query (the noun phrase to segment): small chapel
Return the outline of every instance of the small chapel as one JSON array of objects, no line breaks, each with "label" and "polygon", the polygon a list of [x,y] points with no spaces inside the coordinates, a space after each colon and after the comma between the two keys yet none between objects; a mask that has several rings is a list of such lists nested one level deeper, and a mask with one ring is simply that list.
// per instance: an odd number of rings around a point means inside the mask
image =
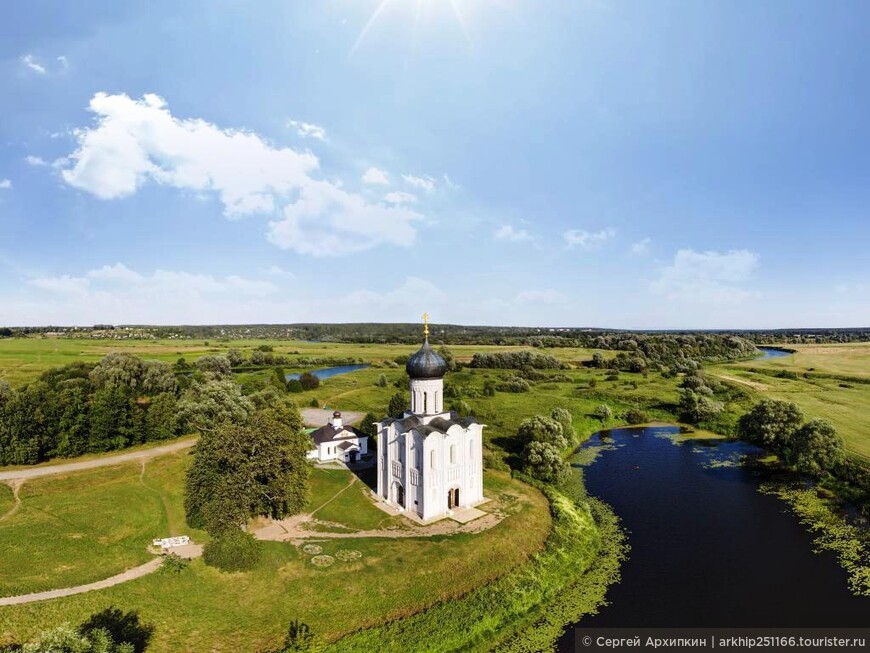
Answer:
[{"label": "small chapel", "polygon": [[483,502],[482,430],[484,426],[472,418],[460,418],[457,413],[443,410],[443,384],[449,365],[429,344],[428,315],[424,314],[424,341],[422,347],[408,359],[406,369],[410,382],[410,407],[400,418],[387,418],[376,424],[378,436],[377,477],[377,494],[379,499],[401,512],[427,522],[450,516],[458,509],[469,508]]}]

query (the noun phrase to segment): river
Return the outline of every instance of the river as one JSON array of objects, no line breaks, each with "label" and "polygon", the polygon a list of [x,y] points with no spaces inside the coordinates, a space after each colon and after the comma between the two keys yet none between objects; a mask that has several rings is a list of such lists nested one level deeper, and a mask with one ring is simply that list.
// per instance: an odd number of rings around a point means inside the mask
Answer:
[{"label": "river", "polygon": [[757,357],[758,360],[762,360],[783,357],[791,355],[793,352],[783,350],[774,348],[758,347],[757,349],[762,352],[762,355]]},{"label": "river", "polygon": [[[622,580],[607,592],[608,605],[596,615],[582,619],[581,627],[699,627],[722,626],[761,627],[803,627],[866,626],[870,617],[870,599],[852,596],[847,587],[847,577],[832,552],[813,553],[812,537],[780,499],[759,493],[760,473],[735,464],[742,455],[759,451],[746,443],[717,440],[675,441],[679,427],[660,426],[618,429],[594,435],[583,447],[601,447],[596,460],[583,469],[588,493],[609,502],[628,530],[631,550],[623,567]],[[559,651],[573,651],[568,634],[560,642]]]},{"label": "river", "polygon": [[[343,374],[370,367],[370,364],[355,364],[353,365],[345,365],[313,370],[310,372],[319,379],[323,380]],[[302,373],[289,373],[285,375],[287,380],[299,379]]]}]

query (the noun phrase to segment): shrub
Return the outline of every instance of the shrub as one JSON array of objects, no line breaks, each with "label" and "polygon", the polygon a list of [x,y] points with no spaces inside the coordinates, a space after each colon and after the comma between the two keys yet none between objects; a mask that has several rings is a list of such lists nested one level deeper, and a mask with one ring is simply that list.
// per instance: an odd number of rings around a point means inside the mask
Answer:
[{"label": "shrub", "polygon": [[287,382],[287,388],[289,392],[296,393],[302,392],[304,389],[299,379],[292,379]]},{"label": "shrub", "polygon": [[514,376],[509,376],[502,379],[496,386],[496,390],[504,392],[510,392],[517,393],[528,392],[531,388],[530,384],[524,379]]},{"label": "shrub", "polygon": [[182,573],[190,564],[190,559],[183,558],[176,554],[170,553],[164,557],[159,569],[159,573],[169,575],[176,575]]},{"label": "shrub", "polygon": [[380,374],[376,382],[376,386],[379,387],[383,388],[387,387],[388,382],[385,374]]},{"label": "shrub", "polygon": [[495,396],[496,392],[496,382],[491,379],[485,379],[483,386],[483,392],[484,396],[491,397]]},{"label": "shrub", "polygon": [[309,403],[309,407],[317,408],[321,407],[319,402],[316,398],[312,398]]},{"label": "shrub", "polygon": [[273,653],[289,653],[304,652],[313,650],[314,636],[308,625],[296,619],[290,623],[287,634],[284,641],[283,647]]},{"label": "shrub", "polygon": [[593,412],[593,416],[602,421],[603,422],[610,420],[613,416],[613,412],[608,404],[600,404]]},{"label": "shrub", "polygon": [[573,419],[571,413],[566,408],[556,407],[551,412],[551,418],[560,424],[563,435],[568,442],[574,442],[576,439],[576,434],[573,425]]},{"label": "shrub", "polygon": [[680,394],[680,401],[678,407],[678,414],[683,421],[694,424],[710,419],[722,412],[725,405],[721,402],[713,400],[707,396],[700,394],[688,389],[683,389]]},{"label": "shrub", "polygon": [[299,381],[305,391],[306,390],[316,389],[320,384],[320,380],[317,376],[310,372],[305,371],[299,376]]},{"label": "shrub", "polygon": [[568,445],[564,434],[562,425],[553,418],[540,415],[536,415],[526,419],[519,426],[517,434],[522,443],[541,442],[552,445],[560,451]]},{"label": "shrub", "polygon": [[528,474],[541,482],[558,486],[566,480],[570,472],[570,468],[567,462],[563,460],[560,449],[556,446],[547,442],[533,441],[527,444],[523,451],[523,470]]},{"label": "shrub", "polygon": [[203,549],[203,559],[206,564],[226,572],[247,571],[253,568],[261,558],[261,545],[252,534],[239,530],[230,530],[225,532],[215,539],[207,543]]},{"label": "shrub", "polygon": [[648,415],[642,410],[635,408],[628,410],[625,414],[625,420],[628,424],[632,424],[632,425],[645,423],[649,421]]}]

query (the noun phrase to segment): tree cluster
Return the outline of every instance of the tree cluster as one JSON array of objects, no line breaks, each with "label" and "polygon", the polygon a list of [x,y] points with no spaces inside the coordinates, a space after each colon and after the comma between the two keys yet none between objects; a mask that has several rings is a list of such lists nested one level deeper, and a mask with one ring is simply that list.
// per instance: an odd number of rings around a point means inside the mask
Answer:
[{"label": "tree cluster", "polygon": [[110,354],[96,364],[76,363],[46,371],[36,380],[16,390],[0,380],[0,464],[33,464],[55,457],[67,457],[119,449],[132,445],[175,437],[182,431],[183,425],[179,417],[179,385],[171,367],[166,363],[142,360],[129,354]]},{"label": "tree cluster", "polygon": [[[517,436],[523,447],[521,457],[523,471],[532,477],[544,483],[558,485],[564,482],[570,471],[569,464],[563,460],[562,453],[568,444],[561,422],[551,417],[536,415],[523,421],[518,428]],[[557,417],[564,418],[563,413],[556,413]]]},{"label": "tree cluster", "polygon": [[844,460],[842,440],[834,428],[828,421],[817,418],[805,422],[802,411],[793,403],[779,400],[762,400],[739,419],[738,433],[741,438],[775,452],[780,455],[785,463],[800,471],[816,477],[822,477],[832,473]]},{"label": "tree cluster", "polygon": [[714,418],[724,410],[724,403],[713,398],[720,386],[717,382],[704,376],[700,370],[694,370],[686,374],[682,381],[678,409],[678,414],[681,420],[688,423],[695,424]]},{"label": "tree cluster", "polygon": [[470,364],[472,368],[506,369],[563,369],[562,361],[551,355],[532,351],[508,351],[501,352],[475,353]]}]

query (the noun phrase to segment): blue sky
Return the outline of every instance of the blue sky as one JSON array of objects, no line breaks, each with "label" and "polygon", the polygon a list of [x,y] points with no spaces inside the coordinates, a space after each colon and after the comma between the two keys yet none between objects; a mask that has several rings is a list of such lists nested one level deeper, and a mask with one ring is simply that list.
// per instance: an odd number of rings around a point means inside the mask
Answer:
[{"label": "blue sky", "polygon": [[0,34],[0,324],[414,321],[427,309],[435,322],[637,328],[738,328],[870,325],[870,225],[870,74],[865,53],[870,34],[870,6],[860,2],[644,2],[492,0],[287,0],[279,2],[27,2],[4,6]]}]

